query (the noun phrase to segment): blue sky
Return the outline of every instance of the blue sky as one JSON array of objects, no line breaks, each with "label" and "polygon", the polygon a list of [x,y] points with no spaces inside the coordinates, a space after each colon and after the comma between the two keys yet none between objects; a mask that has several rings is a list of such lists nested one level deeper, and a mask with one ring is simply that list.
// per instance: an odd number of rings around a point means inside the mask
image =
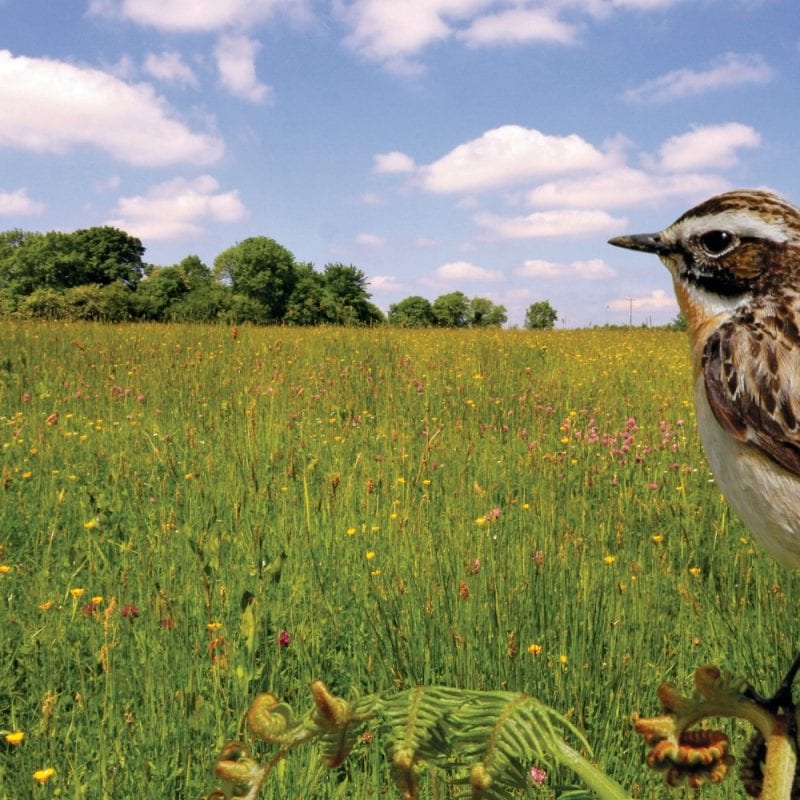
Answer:
[{"label": "blue sky", "polygon": [[653,258],[608,247],[612,235],[659,229],[703,198],[734,187],[766,187],[799,204],[800,12],[795,0],[81,0],[0,0],[0,229],[66,230],[110,223],[142,239],[148,262],[166,266],[194,252],[210,265],[219,251],[249,236],[268,235],[317,268],[336,261],[355,264],[367,274],[374,301],[383,308],[414,293],[433,298],[456,289],[506,305],[510,324],[521,324],[528,304],[546,298],[558,309],[560,326],[671,321],[677,312],[666,270]]}]

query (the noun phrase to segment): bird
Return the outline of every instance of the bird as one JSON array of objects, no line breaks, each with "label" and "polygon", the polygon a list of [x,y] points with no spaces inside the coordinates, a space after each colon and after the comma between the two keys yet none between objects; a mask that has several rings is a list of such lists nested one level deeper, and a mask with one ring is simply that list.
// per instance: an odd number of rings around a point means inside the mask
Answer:
[{"label": "bird", "polygon": [[[739,189],[711,197],[682,214],[675,222],[657,233],[618,236],[609,240],[610,245],[656,254],[670,271],[678,304],[686,322],[690,346],[697,428],[717,487],[757,541],[776,560],[787,567],[800,568],[800,209],[770,191]],[[800,653],[773,697],[763,703],[772,708],[792,708],[791,685],[800,667]]]}]

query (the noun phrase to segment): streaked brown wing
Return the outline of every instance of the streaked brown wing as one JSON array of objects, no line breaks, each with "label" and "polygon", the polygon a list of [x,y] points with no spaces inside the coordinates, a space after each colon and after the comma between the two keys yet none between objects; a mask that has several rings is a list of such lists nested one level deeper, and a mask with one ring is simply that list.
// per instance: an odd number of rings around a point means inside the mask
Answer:
[{"label": "streaked brown wing", "polygon": [[749,324],[728,322],[709,338],[704,349],[703,370],[708,401],[717,420],[723,428],[740,440],[749,442],[786,469],[800,476],[800,345],[776,316],[770,316]]}]

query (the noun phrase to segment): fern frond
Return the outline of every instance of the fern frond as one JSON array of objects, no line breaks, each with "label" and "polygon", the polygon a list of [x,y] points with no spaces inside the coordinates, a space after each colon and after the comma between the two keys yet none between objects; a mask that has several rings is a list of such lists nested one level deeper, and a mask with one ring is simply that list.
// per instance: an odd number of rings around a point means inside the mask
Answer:
[{"label": "fern frond", "polygon": [[506,692],[486,692],[473,694],[453,715],[451,722],[454,728],[453,747],[468,763],[472,763],[469,779],[472,797],[499,800],[506,798],[512,790],[525,788],[529,783],[529,768],[534,762],[537,766],[551,768],[553,761],[558,760],[565,733],[569,732],[577,737],[583,745],[588,747],[578,732],[557,713],[529,695]]},{"label": "fern frond", "polygon": [[450,755],[450,738],[448,734],[448,720],[454,709],[463,702],[463,694],[444,687],[425,687],[419,686],[382,699],[378,712],[381,720],[380,732],[387,742],[385,750],[391,762],[391,773],[394,781],[405,800],[415,800],[418,796],[418,776],[422,763]]}]

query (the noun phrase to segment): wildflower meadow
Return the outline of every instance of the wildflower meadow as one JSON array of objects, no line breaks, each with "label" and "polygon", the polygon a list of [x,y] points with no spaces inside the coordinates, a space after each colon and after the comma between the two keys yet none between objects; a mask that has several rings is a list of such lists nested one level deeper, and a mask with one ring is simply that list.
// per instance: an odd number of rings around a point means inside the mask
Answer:
[{"label": "wildflower meadow", "polygon": [[[685,335],[649,329],[554,331],[240,328],[1,321],[0,379],[0,800],[37,797],[200,800],[216,788],[212,768],[224,743],[245,737],[244,714],[256,693],[268,691],[302,708],[315,679],[347,696],[436,684],[460,689],[525,691],[563,714],[588,740],[596,763],[636,797],[665,797],[664,780],[644,767],[644,746],[631,729],[631,713],[657,714],[656,687],[666,679],[685,687],[699,664],[717,664],[771,693],[800,642],[795,621],[800,579],[762,554],[719,496],[696,436]],[[386,760],[368,729],[344,765],[328,770],[309,747],[277,765],[261,793],[265,798],[369,798],[393,795]],[[526,797],[556,798],[580,785],[567,771],[534,767]],[[733,781],[704,790],[710,798],[740,798],[742,789]],[[423,782],[422,797],[453,797],[433,776]]]}]

